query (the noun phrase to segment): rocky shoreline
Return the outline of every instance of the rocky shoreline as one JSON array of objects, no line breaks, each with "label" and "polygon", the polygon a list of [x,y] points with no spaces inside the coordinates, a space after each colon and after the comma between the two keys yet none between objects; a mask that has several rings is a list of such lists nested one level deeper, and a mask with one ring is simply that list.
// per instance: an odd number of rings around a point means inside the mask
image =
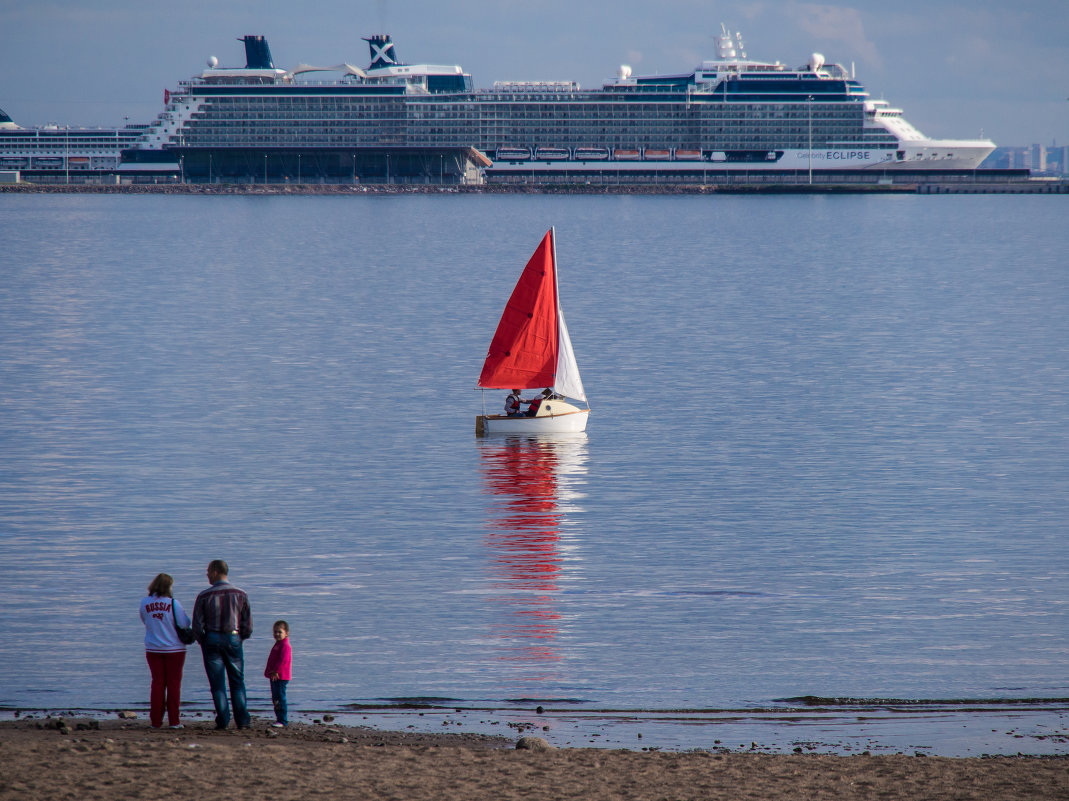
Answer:
[{"label": "rocky shoreline", "polygon": [[544,195],[695,195],[728,194],[760,195],[797,194],[1069,194],[1069,180],[1021,180],[1017,181],[990,181],[881,184],[806,184],[784,183],[751,184],[513,184],[450,185],[424,184],[74,184],[0,184],[0,194],[89,194],[274,196],[279,195],[366,195],[370,194],[413,195],[449,194],[484,195],[521,194]]},{"label": "rocky shoreline", "polygon": [[917,186],[912,184],[890,185],[830,185],[812,186],[800,184],[739,185],[693,184],[667,185],[619,184],[576,184],[510,185],[494,184],[449,186],[408,184],[250,184],[41,184],[0,184],[0,193],[21,194],[108,194],[175,195],[349,195],[384,194],[394,195],[457,194],[478,195],[482,194],[621,195],[697,195],[723,193],[757,194],[860,193],[917,193]]}]

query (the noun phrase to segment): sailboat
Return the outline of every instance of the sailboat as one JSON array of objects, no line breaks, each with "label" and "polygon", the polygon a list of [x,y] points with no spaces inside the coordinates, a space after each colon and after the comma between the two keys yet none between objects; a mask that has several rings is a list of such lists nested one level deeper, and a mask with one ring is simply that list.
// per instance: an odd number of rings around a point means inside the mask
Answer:
[{"label": "sailboat", "polygon": [[581,432],[585,430],[590,409],[580,407],[569,401],[586,402],[586,396],[559,300],[555,240],[555,229],[551,228],[545,235],[524,269],[505,308],[489,348],[478,382],[478,388],[527,391],[549,389],[553,393],[541,401],[534,416],[511,416],[501,414],[483,414],[476,417],[476,434],[552,434]]}]

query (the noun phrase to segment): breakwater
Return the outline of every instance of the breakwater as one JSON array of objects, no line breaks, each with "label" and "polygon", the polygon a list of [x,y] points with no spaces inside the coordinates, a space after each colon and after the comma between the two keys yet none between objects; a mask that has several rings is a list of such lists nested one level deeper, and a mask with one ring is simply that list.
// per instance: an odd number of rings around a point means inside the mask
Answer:
[{"label": "breakwater", "polygon": [[1006,194],[1069,194],[1069,180],[1027,179],[1021,181],[877,184],[705,184],[491,184],[450,186],[405,184],[188,184],[172,183],[150,184],[42,184],[26,183],[0,185],[0,194],[50,194],[54,193],[99,194],[278,195],[437,194],[521,194],[640,195],[749,194]]}]

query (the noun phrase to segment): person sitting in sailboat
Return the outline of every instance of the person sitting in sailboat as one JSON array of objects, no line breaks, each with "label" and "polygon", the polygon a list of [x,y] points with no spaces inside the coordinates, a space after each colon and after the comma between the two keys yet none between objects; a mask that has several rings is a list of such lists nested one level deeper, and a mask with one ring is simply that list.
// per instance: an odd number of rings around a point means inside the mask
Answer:
[{"label": "person sitting in sailboat", "polygon": [[531,400],[528,410],[525,414],[529,417],[533,417],[537,415],[539,407],[543,401],[549,400],[564,399],[564,396],[554,393],[551,388],[547,388],[542,391],[541,395],[536,397]]},{"label": "person sitting in sailboat", "polygon": [[516,417],[525,416],[525,414],[521,409],[521,405],[529,402],[522,398],[520,389],[512,389],[511,393],[507,397],[505,403],[505,414],[510,417]]}]

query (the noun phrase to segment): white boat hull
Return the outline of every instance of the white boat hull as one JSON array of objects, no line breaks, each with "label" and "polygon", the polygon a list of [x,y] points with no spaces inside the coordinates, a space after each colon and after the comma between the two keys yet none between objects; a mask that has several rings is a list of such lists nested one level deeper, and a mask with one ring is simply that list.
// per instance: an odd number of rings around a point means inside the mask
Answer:
[{"label": "white boat hull", "polygon": [[585,431],[590,409],[582,409],[562,401],[554,400],[544,403],[535,417],[511,417],[503,415],[481,415],[476,417],[476,436],[496,434],[553,434],[576,433]]}]

